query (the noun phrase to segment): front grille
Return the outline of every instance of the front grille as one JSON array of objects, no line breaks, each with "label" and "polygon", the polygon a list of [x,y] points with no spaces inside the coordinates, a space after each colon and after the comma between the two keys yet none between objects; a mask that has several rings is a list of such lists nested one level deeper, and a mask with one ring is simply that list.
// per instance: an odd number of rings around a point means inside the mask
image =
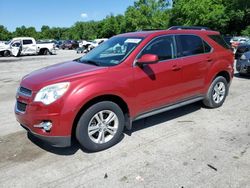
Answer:
[{"label": "front grille", "polygon": [[18,111],[23,112],[27,111],[26,110],[26,106],[28,105],[19,101],[17,101],[16,106]]},{"label": "front grille", "polygon": [[25,88],[21,86],[19,89],[19,93],[27,96],[31,96],[32,95],[32,91],[29,89]]}]

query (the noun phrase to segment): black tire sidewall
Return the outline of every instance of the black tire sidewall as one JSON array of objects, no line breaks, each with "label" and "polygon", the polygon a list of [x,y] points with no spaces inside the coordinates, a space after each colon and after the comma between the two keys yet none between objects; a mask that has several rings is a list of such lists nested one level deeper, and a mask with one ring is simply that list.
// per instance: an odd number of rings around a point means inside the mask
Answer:
[{"label": "black tire sidewall", "polygon": [[6,50],[3,52],[3,56],[6,57],[10,56],[10,51]]},{"label": "black tire sidewall", "polygon": [[[120,107],[116,104],[112,102],[108,101],[104,101],[95,104],[90,107],[83,113],[78,122],[76,129],[76,137],[80,144],[86,149],[90,151],[98,151],[106,149],[116,144],[119,140],[121,136],[124,126],[124,115]],[[98,112],[103,110],[110,110],[116,114],[118,118],[119,123],[117,131],[113,138],[109,141],[107,143],[101,144],[94,143],[89,137],[88,132],[88,125],[93,116]]]}]

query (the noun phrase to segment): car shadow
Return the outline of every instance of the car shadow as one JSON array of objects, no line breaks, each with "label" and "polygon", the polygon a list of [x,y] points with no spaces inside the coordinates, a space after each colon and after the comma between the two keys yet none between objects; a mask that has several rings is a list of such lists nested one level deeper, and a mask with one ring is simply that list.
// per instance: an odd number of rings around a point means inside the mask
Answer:
[{"label": "car shadow", "polygon": [[140,131],[140,130],[148,128],[164,122],[172,120],[185,115],[196,111],[201,109],[202,107],[202,106],[201,102],[197,102],[195,103],[178,108],[171,110],[155,115],[138,120],[134,121],[131,130],[125,130],[124,133],[130,136],[131,136],[133,132]]},{"label": "car shadow", "polygon": [[245,79],[250,79],[250,74],[242,75],[238,74],[240,73],[236,73],[235,72],[234,77]]},{"label": "car shadow", "polygon": [[70,147],[54,147],[42,141],[38,138],[34,136],[28,132],[27,135],[28,139],[33,143],[42,149],[48,152],[53,153],[59,155],[63,155],[67,156],[68,155],[72,155],[76,153],[80,148],[80,145],[74,140],[73,139],[72,143]]},{"label": "car shadow", "polygon": [[[197,102],[192,104],[184,106],[183,107],[172,110],[155,115],[145,118],[138,120],[134,122],[131,130],[124,130],[124,135],[123,133],[118,142],[118,143],[122,141],[125,135],[131,136],[134,132],[151,127],[164,122],[172,120],[185,115],[196,111],[201,109],[202,105],[201,102]],[[80,149],[82,152],[87,153],[96,153],[83,148],[74,138],[70,147],[62,148],[58,147],[54,147],[43,142],[38,138],[29,133],[27,133],[29,140],[42,149],[46,151],[54,154],[66,156],[69,155],[73,155]]]},{"label": "car shadow", "polygon": [[[34,144],[40,148],[48,152],[58,155],[68,156],[69,155],[73,155],[79,150],[80,150],[85,153],[89,154],[92,153],[96,153],[92,151],[90,151],[82,147],[76,139],[72,139],[71,146],[67,147],[54,147],[42,141],[38,138],[34,136],[28,132],[27,135],[28,139]],[[118,142],[118,143],[122,141],[124,137],[124,135],[123,133]]]}]

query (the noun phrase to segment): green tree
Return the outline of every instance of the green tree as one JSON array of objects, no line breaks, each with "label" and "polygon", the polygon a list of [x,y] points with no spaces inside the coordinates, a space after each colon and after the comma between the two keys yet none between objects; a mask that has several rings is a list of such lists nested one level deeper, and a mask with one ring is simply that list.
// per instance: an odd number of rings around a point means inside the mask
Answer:
[{"label": "green tree", "polygon": [[246,29],[241,31],[241,35],[246,36],[250,36],[250,25],[246,27]]},{"label": "green tree", "polygon": [[248,0],[223,0],[222,2],[223,4],[226,8],[226,12],[228,16],[229,20],[227,27],[226,25],[226,30],[230,33],[234,34],[238,34],[249,25],[250,25],[250,1]]},{"label": "green tree", "polygon": [[122,32],[122,26],[124,26],[124,17],[121,15],[115,16],[111,14],[111,15],[106,17],[105,19],[101,21],[101,27],[100,34],[98,34],[102,37],[108,38],[118,34]]},{"label": "green tree", "polygon": [[222,0],[189,0],[175,0],[173,6],[170,22],[171,25],[197,26],[207,26],[212,28],[213,29],[223,31],[229,20],[229,19],[226,13],[226,9],[224,5],[222,4]]},{"label": "green tree", "polygon": [[98,33],[97,31],[98,29],[98,22],[93,21],[90,21],[86,22],[76,22],[67,32],[67,36],[70,38],[68,39],[80,40],[78,39],[83,39],[87,40],[96,38]]},{"label": "green tree", "polygon": [[173,7],[171,12],[170,25],[182,25],[207,26],[213,29],[218,30],[225,34],[238,34],[250,24],[250,1],[242,0],[173,0]]},{"label": "green tree", "polygon": [[170,5],[169,1],[161,0],[137,0],[139,1],[135,1],[134,6],[132,6],[128,7],[125,13],[125,25],[126,31],[132,31],[146,29],[165,29],[168,27],[169,23],[169,5]]},{"label": "green tree", "polygon": [[4,40],[10,40],[12,36],[11,37],[11,32],[10,32],[2,25],[0,25],[0,40],[6,41]]},{"label": "green tree", "polygon": [[38,38],[38,34],[35,28],[34,27],[30,27],[26,28],[25,26],[20,26],[22,27],[17,27],[14,33],[13,34],[14,37],[32,37],[36,39]]}]

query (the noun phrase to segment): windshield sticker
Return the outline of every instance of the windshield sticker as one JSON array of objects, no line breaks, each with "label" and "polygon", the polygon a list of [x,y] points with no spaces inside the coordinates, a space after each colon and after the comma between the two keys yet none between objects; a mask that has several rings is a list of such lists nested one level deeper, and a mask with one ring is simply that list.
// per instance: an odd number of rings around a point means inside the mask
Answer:
[{"label": "windshield sticker", "polygon": [[138,44],[142,39],[140,39],[130,38],[126,40],[125,43],[134,43]]}]

